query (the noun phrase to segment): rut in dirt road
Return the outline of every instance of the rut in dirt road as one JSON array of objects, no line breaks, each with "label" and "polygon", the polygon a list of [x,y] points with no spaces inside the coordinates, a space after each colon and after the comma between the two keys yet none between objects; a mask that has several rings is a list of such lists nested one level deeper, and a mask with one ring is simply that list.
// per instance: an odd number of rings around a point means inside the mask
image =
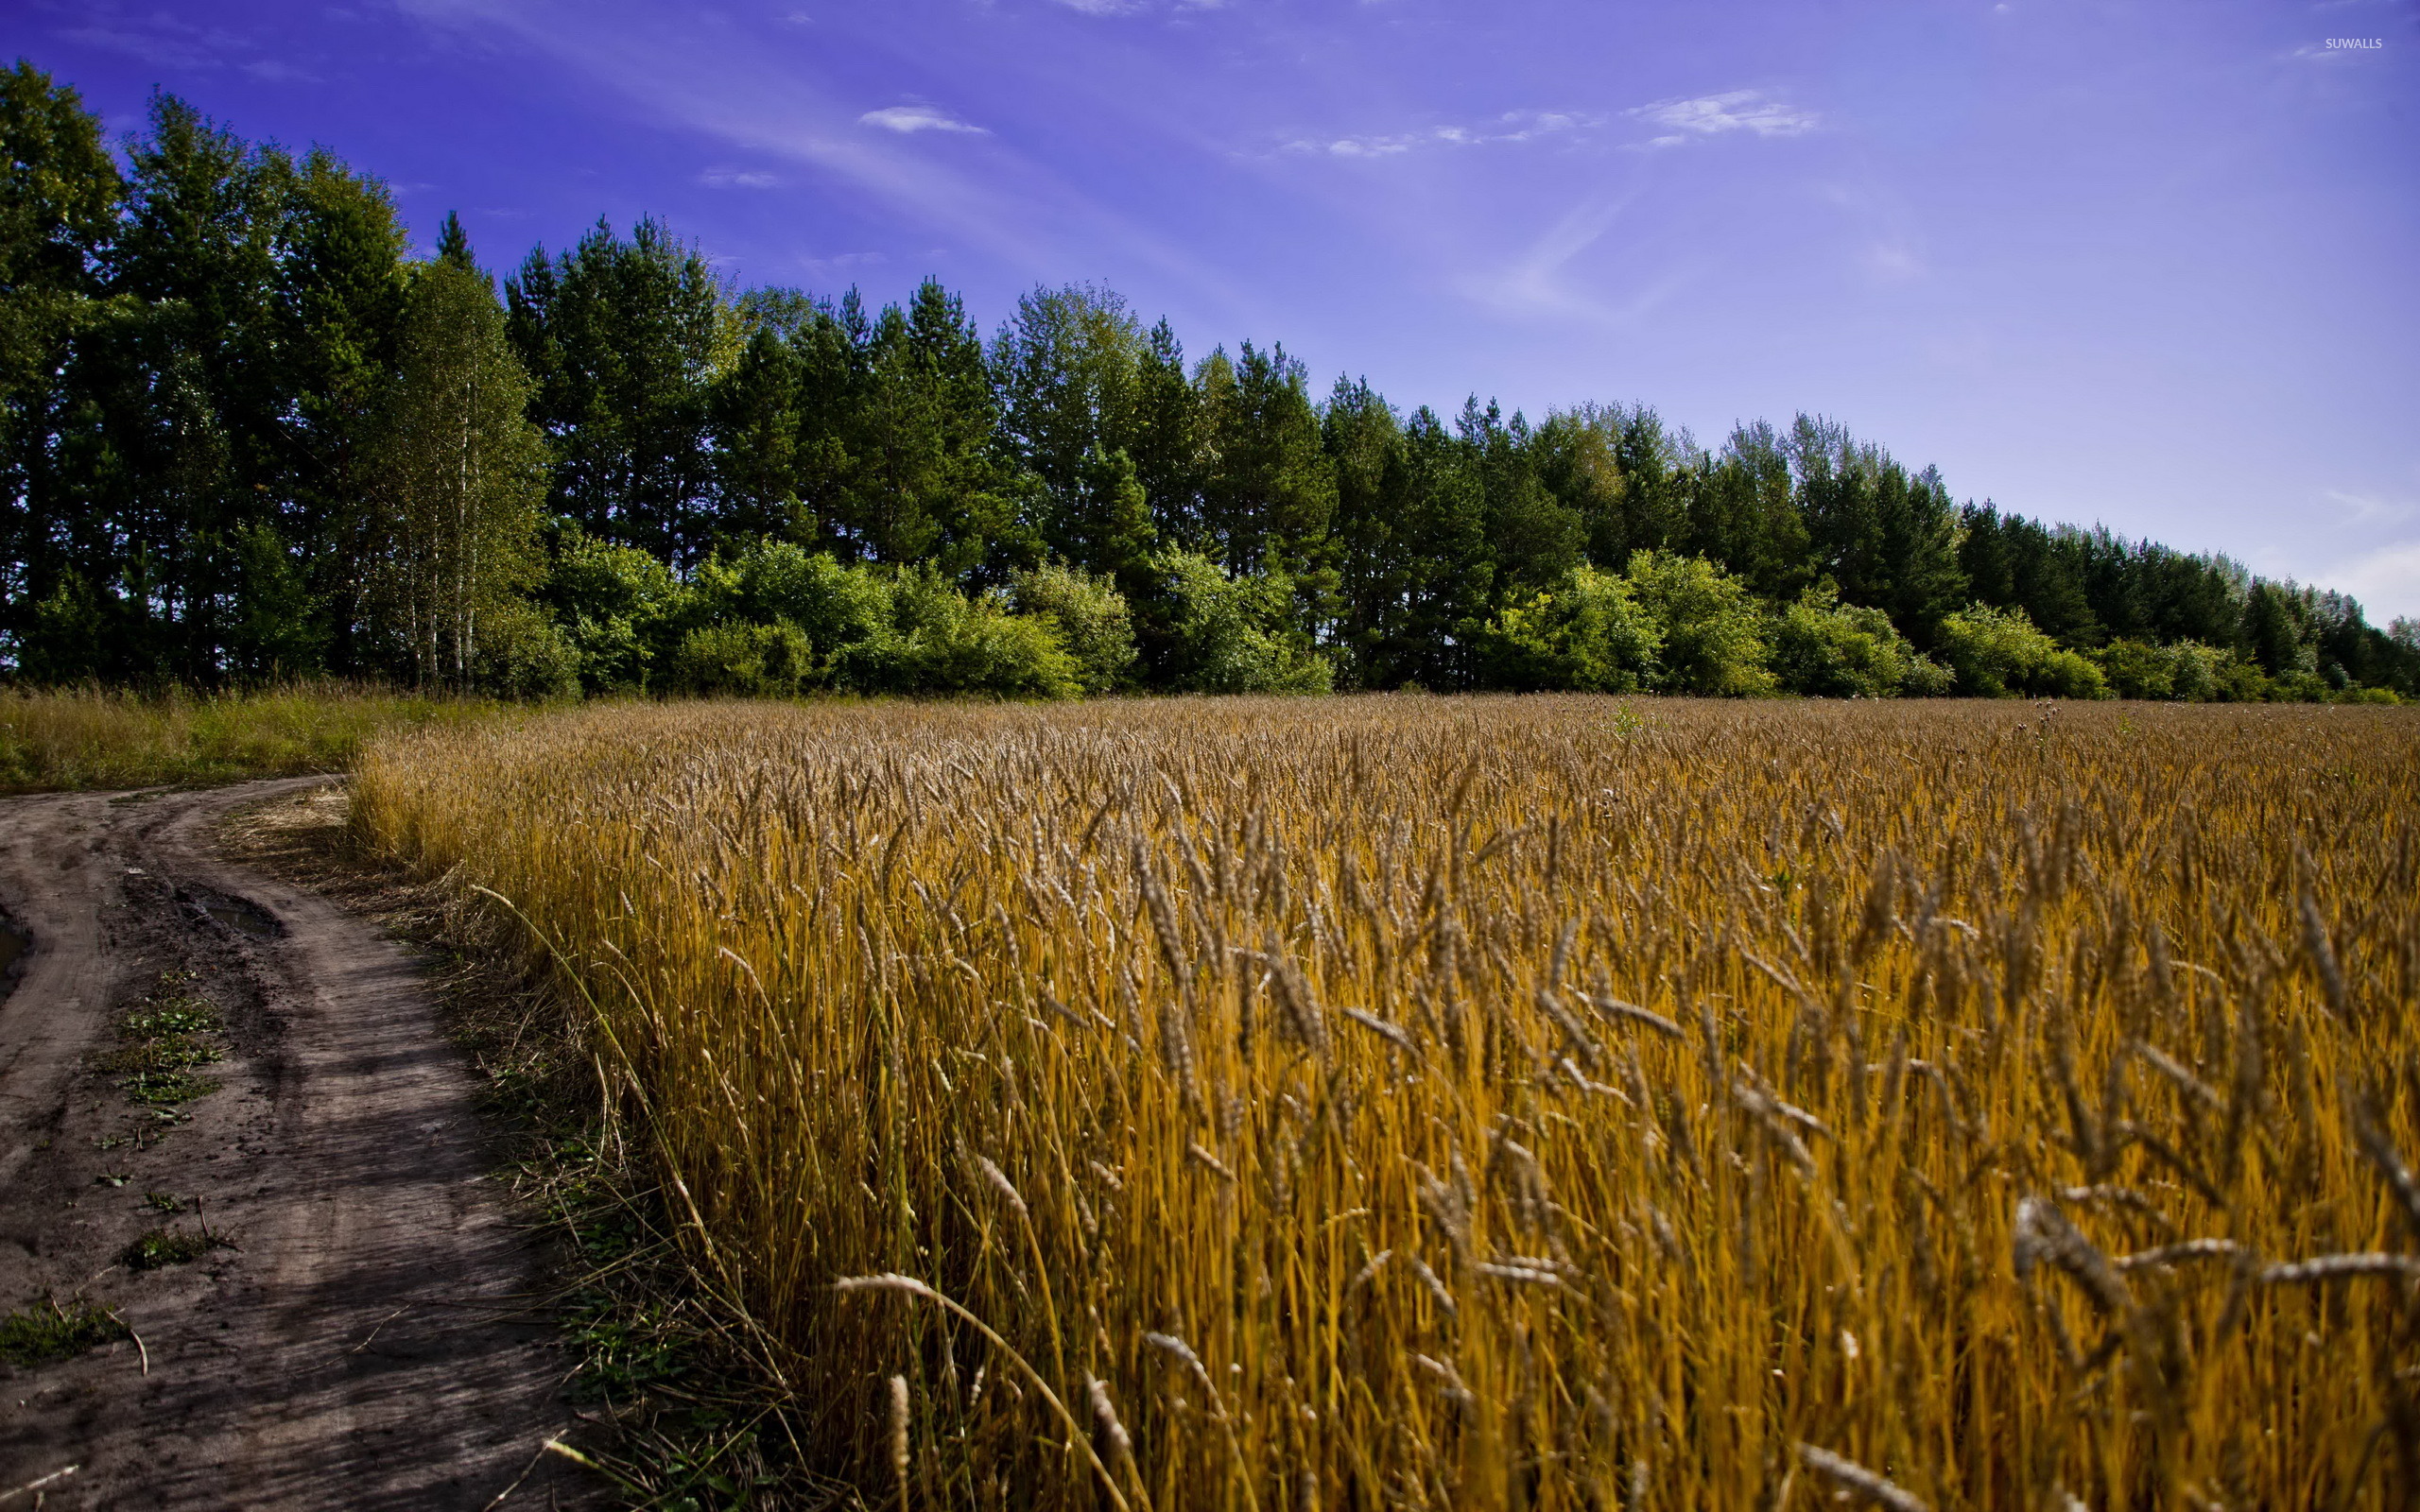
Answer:
[{"label": "rut in dirt road", "polygon": [[589,1499],[565,1460],[541,1451],[571,1419],[558,1394],[564,1363],[530,1310],[538,1263],[508,1219],[501,1184],[486,1178],[470,1068],[447,1040],[410,953],[323,899],[214,857],[211,826],[233,808],[311,789],[308,779],[154,797],[72,795],[0,800],[0,908],[31,940],[0,1011],[0,1314],[83,1300],[116,1314],[131,1334],[52,1364],[0,1368],[0,1496],[73,1466],[41,1489],[45,1507],[429,1508],[540,1505]]}]

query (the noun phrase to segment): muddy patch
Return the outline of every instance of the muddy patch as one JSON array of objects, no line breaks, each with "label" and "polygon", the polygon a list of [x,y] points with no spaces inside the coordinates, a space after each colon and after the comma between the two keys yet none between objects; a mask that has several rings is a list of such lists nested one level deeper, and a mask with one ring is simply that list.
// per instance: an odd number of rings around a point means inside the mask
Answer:
[{"label": "muddy patch", "polygon": [[244,937],[256,940],[273,940],[283,933],[282,927],[270,915],[249,901],[232,895],[202,891],[188,893],[188,906],[227,930]]},{"label": "muddy patch", "polygon": [[0,1000],[5,1000],[16,985],[21,974],[25,957],[30,951],[32,942],[30,934],[4,914],[0,914]]}]

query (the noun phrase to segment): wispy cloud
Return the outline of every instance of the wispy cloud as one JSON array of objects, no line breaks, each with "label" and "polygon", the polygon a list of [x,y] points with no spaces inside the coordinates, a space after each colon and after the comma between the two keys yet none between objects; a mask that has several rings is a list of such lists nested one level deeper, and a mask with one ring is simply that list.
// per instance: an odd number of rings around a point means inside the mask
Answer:
[{"label": "wispy cloud", "polygon": [[2345,510],[2346,524],[2358,526],[2403,521],[2420,513],[2420,502],[2388,498],[2373,493],[2359,493],[2337,490],[2326,490],[2324,496]]},{"label": "wispy cloud", "polygon": [[990,134],[986,129],[961,121],[947,112],[929,105],[907,104],[868,112],[858,117],[859,123],[904,134],[929,131],[972,134]]},{"label": "wispy cloud", "polygon": [[2325,573],[2313,575],[2312,580],[2351,594],[2363,605],[2366,616],[2378,625],[2396,616],[2420,616],[2420,539],[2389,542],[2341,561]]},{"label": "wispy cloud", "polygon": [[1815,195],[1840,211],[1850,237],[1843,249],[1870,281],[1881,284],[1907,284],[1926,277],[1932,271],[1921,218],[1905,198],[1884,182],[1833,181],[1814,186]]},{"label": "wispy cloud", "polygon": [[1462,283],[1464,292],[1481,303],[1509,315],[1579,321],[1610,330],[1631,326],[1678,293],[1692,278],[1686,271],[1668,272],[1626,292],[1613,295],[1584,286],[1572,276],[1572,265],[1602,240],[1634,202],[1634,195],[1586,200],[1572,208],[1509,263]]},{"label": "wispy cloud", "polygon": [[765,172],[724,169],[709,169],[700,175],[698,181],[704,186],[714,188],[766,189],[777,187],[781,181],[776,175]]},{"label": "wispy cloud", "polygon": [[[907,104],[860,115],[839,101],[853,84],[768,52],[732,46],[734,37],[626,0],[393,0],[400,9],[424,23],[496,42],[558,63],[657,122],[712,135],[751,159],[800,167],[942,234],[953,246],[977,249],[1030,278],[1063,278],[1071,266],[1150,268],[1231,305],[1240,299],[1222,273],[1201,262],[1192,247],[1132,219],[1038,162],[936,107]],[[923,150],[921,132],[949,129],[944,121],[986,144],[979,166],[952,162],[961,155]],[[903,112],[922,124],[904,125]]]},{"label": "wispy cloud", "polygon": [[1482,124],[1440,126],[1405,133],[1347,136],[1329,139],[1307,137],[1288,141],[1280,150],[1288,153],[1323,155],[1347,159],[1372,159],[1396,156],[1419,150],[1521,143],[1596,130],[1608,123],[1601,114],[1571,112],[1513,111]]},{"label": "wispy cloud", "polygon": [[241,65],[241,71],[253,80],[268,83],[293,83],[313,84],[322,82],[320,77],[287,62],[272,59],[256,60]]},{"label": "wispy cloud", "polygon": [[1646,145],[1658,147],[1679,146],[1692,140],[1744,131],[1758,137],[1774,138],[1801,135],[1818,129],[1822,122],[1813,112],[1793,108],[1756,90],[1743,90],[1689,98],[1663,100],[1633,109],[1627,114],[1665,129]]},{"label": "wispy cloud", "polygon": [[140,18],[105,15],[92,24],[60,29],[53,35],[65,42],[126,55],[161,68],[199,70],[223,66],[235,56],[258,51],[248,40],[220,28],[197,26],[164,13]]}]

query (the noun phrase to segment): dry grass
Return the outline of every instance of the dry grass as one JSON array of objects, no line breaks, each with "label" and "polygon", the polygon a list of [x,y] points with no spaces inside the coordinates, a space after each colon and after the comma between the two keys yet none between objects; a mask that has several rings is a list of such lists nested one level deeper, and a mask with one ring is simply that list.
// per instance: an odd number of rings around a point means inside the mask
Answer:
[{"label": "dry grass", "polygon": [[609,1094],[650,1147],[699,1280],[777,1389],[806,1460],[851,1473],[871,1501],[930,1506],[1822,1506],[1838,1496],[1893,1507],[2405,1506],[2420,1490],[2420,1070],[2411,1022],[2420,986],[2420,718],[2392,710],[1382,699],[1010,708],[621,707],[377,741],[358,768],[355,821],[394,856],[510,901],[594,999]]},{"label": "dry grass", "polygon": [[243,693],[195,695],[174,690],[157,696],[84,687],[45,691],[0,688],[0,793],[182,785],[343,770],[364,739],[378,730],[472,720],[495,707],[479,701],[438,699],[328,681]]}]

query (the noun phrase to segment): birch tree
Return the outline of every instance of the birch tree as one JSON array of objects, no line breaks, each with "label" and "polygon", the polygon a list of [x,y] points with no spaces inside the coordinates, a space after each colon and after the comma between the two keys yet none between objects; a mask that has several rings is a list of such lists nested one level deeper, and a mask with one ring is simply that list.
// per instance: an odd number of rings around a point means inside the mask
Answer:
[{"label": "birch tree", "polygon": [[524,417],[531,387],[506,339],[504,316],[487,278],[454,259],[441,259],[418,270],[405,315],[396,377],[389,393],[376,452],[382,539],[374,566],[380,614],[419,685],[463,687],[470,681],[484,626],[544,575],[537,536],[546,486],[545,452],[540,432]]}]

